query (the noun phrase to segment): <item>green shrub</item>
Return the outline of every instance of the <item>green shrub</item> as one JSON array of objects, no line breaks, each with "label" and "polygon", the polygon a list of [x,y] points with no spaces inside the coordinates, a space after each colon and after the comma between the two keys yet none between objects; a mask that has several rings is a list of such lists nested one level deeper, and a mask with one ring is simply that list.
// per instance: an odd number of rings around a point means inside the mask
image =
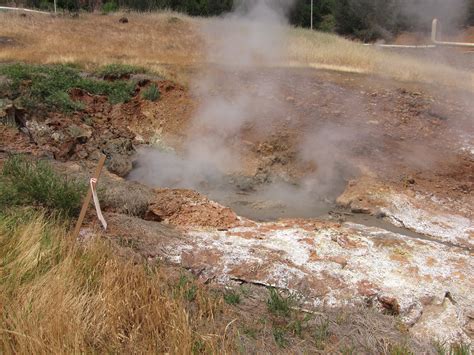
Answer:
[{"label": "green shrub", "polygon": [[70,112],[83,109],[84,107],[82,103],[72,100],[69,95],[69,91],[74,88],[82,89],[92,94],[99,95],[107,95],[110,102],[114,104],[128,101],[134,95],[136,86],[135,82],[122,80],[112,82],[90,78],[85,78],[81,76],[79,70],[73,66],[63,65],[41,66],[21,64],[8,65],[0,66],[0,75],[6,76],[9,80],[9,89],[12,95],[21,95],[22,104],[27,108],[31,109],[44,106],[50,109],[56,109],[66,112]]},{"label": "green shrub", "polygon": [[70,180],[60,176],[54,172],[51,166],[45,160],[32,160],[20,155],[12,155],[5,161],[0,178],[0,206],[5,207],[17,205],[27,205],[40,206],[52,211],[58,212],[65,217],[72,217],[78,214],[81,207],[82,200],[87,190],[87,185],[74,180]]},{"label": "green shrub", "polygon": [[155,101],[159,99],[161,95],[159,89],[156,84],[153,84],[151,85],[143,91],[142,96],[145,99],[151,101]]},{"label": "green shrub", "polygon": [[111,1],[104,3],[102,7],[102,12],[106,14],[113,12],[115,12],[118,10],[118,6],[115,2]]}]

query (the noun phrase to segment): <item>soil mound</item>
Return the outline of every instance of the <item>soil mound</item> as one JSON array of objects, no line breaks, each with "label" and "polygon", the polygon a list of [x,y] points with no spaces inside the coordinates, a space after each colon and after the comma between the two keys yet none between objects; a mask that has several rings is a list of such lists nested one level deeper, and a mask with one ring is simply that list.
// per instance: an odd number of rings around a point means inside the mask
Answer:
[{"label": "soil mound", "polygon": [[195,226],[221,228],[225,229],[235,226],[239,221],[238,216],[230,209],[208,199],[199,193],[191,190],[181,189],[159,189],[155,191],[155,196],[149,207],[145,219],[163,222],[178,226]]}]

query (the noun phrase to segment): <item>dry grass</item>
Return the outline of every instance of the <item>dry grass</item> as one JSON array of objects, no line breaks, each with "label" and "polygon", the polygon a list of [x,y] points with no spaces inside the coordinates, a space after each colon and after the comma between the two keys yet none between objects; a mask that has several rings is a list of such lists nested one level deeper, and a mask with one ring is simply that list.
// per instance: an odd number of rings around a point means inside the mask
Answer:
[{"label": "dry grass", "polygon": [[0,61],[20,61],[43,64],[58,63],[74,63],[83,65],[87,70],[102,65],[117,62],[144,67],[173,79],[178,79],[176,72],[166,70],[171,65],[189,66],[200,60],[200,49],[202,42],[196,34],[197,21],[176,13],[164,13],[144,14],[131,13],[126,15],[130,21],[127,25],[119,23],[120,14],[107,15],[83,14],[76,19],[65,16],[56,17],[44,15],[29,15],[25,18],[9,13],[0,13],[0,36],[13,37],[18,41],[18,45],[3,48],[0,52]]},{"label": "dry grass", "polygon": [[472,89],[474,81],[474,74],[442,64],[429,63],[418,58],[385,51],[348,40],[336,35],[300,29],[292,29],[288,46],[291,63],[296,66],[305,66],[342,71],[365,73],[371,73],[403,81],[413,81],[439,83]]},{"label": "dry grass", "polygon": [[[39,63],[78,63],[89,69],[105,64],[117,62],[145,67],[166,77],[181,82],[187,81],[185,68],[203,63],[205,59],[205,42],[200,33],[200,27],[205,23],[214,19],[201,19],[170,12],[140,14],[134,13],[125,14],[131,21],[127,24],[120,24],[118,20],[121,14],[114,14],[105,16],[96,14],[81,14],[80,18],[74,19],[67,16],[55,17],[40,15],[28,15],[27,19],[15,14],[0,13],[0,36],[14,37],[19,45],[1,47],[0,61],[21,61]],[[424,61],[410,57],[382,51],[353,42],[334,35],[301,29],[289,29],[288,61],[283,66],[311,67],[353,72],[372,73],[400,80],[432,82],[464,87],[473,88],[474,75],[440,64],[428,64]]]},{"label": "dry grass", "polygon": [[[224,339],[226,322],[222,321],[223,299],[210,295],[199,285],[172,282],[166,271],[139,263],[128,262],[116,256],[112,248],[101,241],[92,241],[80,247],[69,239],[65,227],[46,219],[40,212],[23,212],[0,217],[0,253],[2,260],[0,271],[0,348],[2,353],[166,353],[191,353],[197,346],[201,352],[221,353],[227,351]],[[193,290],[192,301],[189,296],[190,286]]]}]

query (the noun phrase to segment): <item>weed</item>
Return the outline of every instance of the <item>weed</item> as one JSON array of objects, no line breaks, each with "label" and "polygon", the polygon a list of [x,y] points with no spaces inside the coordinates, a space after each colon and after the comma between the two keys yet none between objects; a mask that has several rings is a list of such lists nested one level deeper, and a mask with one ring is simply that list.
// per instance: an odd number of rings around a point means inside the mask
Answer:
[{"label": "weed", "polygon": [[273,330],[273,337],[275,341],[275,343],[281,348],[285,348],[287,345],[288,347],[288,341],[286,338],[286,334],[284,329],[279,327],[275,327]]},{"label": "weed", "polygon": [[267,300],[267,308],[272,314],[287,317],[291,314],[291,307],[294,301],[293,297],[291,296],[286,297],[279,292],[279,291],[274,288],[269,289],[270,294]]},{"label": "weed", "polygon": [[148,71],[144,68],[125,64],[121,64],[115,63],[117,64],[111,64],[100,67],[95,73],[98,77],[103,78],[110,79],[108,80],[120,79],[128,77],[133,74],[142,74]]},{"label": "weed", "polygon": [[236,305],[241,303],[240,295],[233,290],[230,290],[226,292],[225,293],[223,297],[225,302],[230,305]]},{"label": "weed", "polygon": [[320,323],[315,330],[314,334],[314,338],[316,345],[316,346],[319,350],[323,350],[325,347],[326,342],[328,339],[330,334],[329,329],[329,322],[330,321],[326,320]]},{"label": "weed", "polygon": [[151,84],[150,86],[143,91],[142,96],[145,99],[151,101],[155,101],[159,99],[161,95],[159,89],[156,84]]},{"label": "weed", "polygon": [[35,205],[44,207],[51,211],[57,211],[65,217],[72,217],[76,215],[80,208],[82,199],[87,189],[87,185],[74,180],[69,180],[56,174],[48,163],[42,160],[34,161],[20,155],[12,155],[4,163],[0,180],[0,204],[6,207],[17,205]]}]

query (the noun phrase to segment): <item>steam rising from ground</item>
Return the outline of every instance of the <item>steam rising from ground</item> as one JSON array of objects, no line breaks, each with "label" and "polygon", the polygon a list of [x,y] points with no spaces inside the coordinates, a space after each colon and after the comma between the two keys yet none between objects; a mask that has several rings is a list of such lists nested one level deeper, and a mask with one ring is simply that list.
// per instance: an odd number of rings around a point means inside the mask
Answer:
[{"label": "steam rising from ground", "polygon": [[[196,97],[201,101],[188,132],[184,150],[179,154],[149,149],[142,150],[137,156],[137,168],[131,173],[131,179],[141,181],[153,186],[193,188],[206,193],[212,197],[235,208],[235,194],[240,194],[239,203],[244,207],[270,209],[273,217],[283,209],[292,210],[294,216],[311,216],[320,212],[323,198],[308,193],[322,181],[313,176],[296,185],[282,177],[273,178],[257,188],[257,178],[239,175],[242,170],[242,130],[252,130],[264,138],[272,133],[272,122],[284,119],[288,111],[285,100],[274,100],[280,93],[280,81],[274,80],[271,74],[266,76],[257,75],[260,70],[281,64],[285,59],[285,53],[287,14],[294,0],[248,0],[239,2],[232,13],[210,22],[203,30],[207,43],[208,62],[215,64],[197,76],[194,87]],[[312,158],[310,150],[314,143],[302,145],[301,157],[309,162]],[[324,187],[325,192],[330,190],[333,166],[330,166],[323,178],[328,183]],[[319,193],[324,189],[321,184]],[[230,71],[234,75],[225,75]]]},{"label": "steam rising from ground", "polygon": [[[156,187],[189,188],[203,192],[212,198],[235,209],[240,214],[254,218],[271,219],[279,216],[296,217],[313,217],[327,212],[333,207],[332,202],[344,189],[347,178],[354,174],[356,169],[350,164],[359,149],[367,149],[367,140],[371,134],[370,129],[350,120],[345,122],[343,127],[325,122],[324,117],[317,117],[318,113],[308,112],[314,119],[315,125],[300,138],[291,159],[315,168],[308,170],[305,176],[297,178],[287,176],[280,171],[248,170],[246,155],[249,151],[246,135],[250,132],[257,142],[264,141],[271,136],[276,125],[284,130],[298,124],[293,118],[292,108],[284,98],[284,91],[280,85],[295,77],[285,77],[285,70],[267,73],[268,68],[277,66],[285,62],[286,53],[285,48],[287,29],[286,15],[294,1],[249,0],[240,2],[231,14],[208,22],[203,30],[207,43],[208,62],[212,64],[197,75],[192,86],[199,105],[187,132],[185,145],[179,153],[149,148],[142,149],[137,156],[137,167],[131,174],[130,178]],[[347,114],[362,115],[366,110],[366,104],[355,94],[338,103]],[[429,159],[425,151],[410,152],[407,156],[427,163]],[[417,13],[423,9],[423,0],[405,10]]]}]

